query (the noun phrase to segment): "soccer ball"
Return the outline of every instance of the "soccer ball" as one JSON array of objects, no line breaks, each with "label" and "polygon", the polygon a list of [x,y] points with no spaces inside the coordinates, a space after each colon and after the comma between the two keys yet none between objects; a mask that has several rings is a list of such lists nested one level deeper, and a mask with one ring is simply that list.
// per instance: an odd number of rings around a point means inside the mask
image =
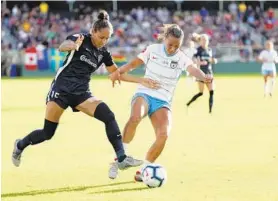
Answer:
[{"label": "soccer ball", "polygon": [[157,164],[149,164],[143,168],[142,173],[142,179],[145,184],[150,188],[153,188],[160,187],[165,184],[167,179],[167,175],[166,171],[161,165]]}]

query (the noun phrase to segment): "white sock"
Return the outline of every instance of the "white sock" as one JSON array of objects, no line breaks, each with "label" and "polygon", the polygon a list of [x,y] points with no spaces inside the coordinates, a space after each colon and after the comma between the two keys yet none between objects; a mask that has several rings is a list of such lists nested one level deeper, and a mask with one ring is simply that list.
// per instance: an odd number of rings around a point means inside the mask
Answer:
[{"label": "white sock", "polygon": [[147,160],[144,160],[144,164],[145,166],[149,164],[151,164],[151,162]]},{"label": "white sock", "polygon": [[126,153],[127,153],[127,148],[128,144],[127,143],[123,143],[123,147]]},{"label": "white sock", "polygon": [[144,162],[141,166],[140,169],[142,173],[143,168],[144,168],[149,164],[151,164],[151,162],[147,160],[144,160]]}]

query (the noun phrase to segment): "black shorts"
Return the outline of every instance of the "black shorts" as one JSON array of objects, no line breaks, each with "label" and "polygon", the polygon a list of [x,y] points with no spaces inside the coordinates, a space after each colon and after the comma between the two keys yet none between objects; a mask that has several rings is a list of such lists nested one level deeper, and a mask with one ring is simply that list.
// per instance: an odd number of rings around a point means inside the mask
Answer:
[{"label": "black shorts", "polygon": [[59,92],[59,91],[55,89],[55,85],[52,85],[52,86],[48,94],[46,99],[46,103],[50,102],[48,101],[53,101],[58,104],[61,108],[65,109],[69,106],[72,108],[73,112],[78,112],[80,111],[75,108],[77,106],[88,99],[88,98],[92,97],[92,95],[90,91],[86,92],[76,95],[78,94],[72,94],[63,92]]},{"label": "black shorts", "polygon": [[[213,76],[213,73],[211,69],[207,68],[201,68],[199,69],[207,75],[209,75]],[[196,79],[197,82],[201,82],[204,83],[204,82],[198,79]]]}]

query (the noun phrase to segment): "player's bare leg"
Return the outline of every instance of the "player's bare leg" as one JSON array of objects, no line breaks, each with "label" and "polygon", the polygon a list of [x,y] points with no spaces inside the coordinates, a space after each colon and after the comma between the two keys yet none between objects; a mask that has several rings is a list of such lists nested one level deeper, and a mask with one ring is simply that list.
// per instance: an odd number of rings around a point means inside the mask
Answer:
[{"label": "player's bare leg", "polygon": [[[152,114],[150,118],[156,135],[156,139],[148,151],[145,160],[145,162],[144,166],[148,164],[149,163],[154,163],[156,159],[160,156],[166,144],[171,128],[172,122],[171,111],[167,108],[161,108]],[[135,176],[135,180],[140,182],[141,181],[142,181],[141,171],[137,171]]]},{"label": "player's bare leg", "polygon": [[147,117],[148,109],[148,104],[144,98],[142,97],[137,97],[134,101],[132,105],[132,109],[130,117],[128,121],[125,126],[123,133],[123,143],[128,144],[133,140],[137,127],[141,121],[146,115]]},{"label": "player's bare leg", "polygon": [[269,80],[270,78],[269,83],[270,81],[269,90],[269,94],[272,98],[275,83],[276,73],[274,72],[275,73],[271,73],[269,76]]},{"label": "player's bare leg", "polygon": [[[33,144],[37,144],[50,139],[54,134],[58,123],[60,118],[64,111],[64,109],[60,107],[57,103],[51,101],[47,103],[46,107],[45,120],[45,124],[47,120],[48,125],[44,124],[44,129],[40,130],[36,130],[32,132],[24,138],[22,140],[18,139],[15,141],[12,156],[12,160],[13,164],[17,167],[20,165],[22,153],[23,151],[28,145]],[[50,127],[53,123],[55,128]],[[31,142],[29,141],[32,140]]]},{"label": "player's bare leg", "polygon": [[146,160],[152,163],[159,157],[164,148],[169,134],[171,129],[172,122],[171,111],[167,108],[160,108],[160,109],[153,113],[150,118],[155,131],[156,136],[156,140],[150,148],[146,156]]},{"label": "player's bare leg", "polygon": [[264,94],[265,98],[268,93],[268,88],[267,83],[268,79],[268,75],[264,75],[263,77],[264,81]]},{"label": "player's bare leg", "polygon": [[[144,98],[139,96],[133,101],[131,113],[130,117],[128,121],[125,126],[123,133],[123,144],[126,151],[127,144],[129,144],[132,140],[134,137],[136,130],[137,127],[142,119],[147,115],[148,111],[148,105],[145,99]],[[117,177],[118,173],[118,166],[116,162],[114,162],[110,164],[110,167],[108,173],[109,178],[114,179]],[[142,162],[143,161],[137,161],[141,166]]]}]

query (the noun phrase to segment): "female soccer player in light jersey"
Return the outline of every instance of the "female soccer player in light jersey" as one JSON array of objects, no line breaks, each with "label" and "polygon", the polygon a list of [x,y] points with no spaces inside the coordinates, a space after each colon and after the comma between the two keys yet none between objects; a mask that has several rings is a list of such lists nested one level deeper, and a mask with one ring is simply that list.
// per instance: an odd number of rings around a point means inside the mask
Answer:
[{"label": "female soccer player in light jersey", "polygon": [[[123,142],[125,149],[132,140],[135,134],[136,129],[138,125],[144,117],[149,116],[156,135],[156,139],[148,151],[145,158],[145,164],[152,163],[158,158],[164,148],[171,129],[171,106],[172,100],[177,83],[183,71],[187,71],[198,79],[209,83],[211,80],[210,76],[206,76],[201,70],[196,67],[192,60],[183,53],[180,49],[184,36],[183,32],[179,26],[175,24],[170,25],[165,25],[163,31],[164,31],[160,36],[164,43],[159,44],[153,44],[149,46],[132,61],[117,70],[122,74],[128,72],[144,64],[146,65],[145,77],[159,82],[160,88],[156,89],[152,89],[139,85],[137,90],[132,100],[132,105],[131,114],[129,119],[125,126],[123,134]],[[113,163],[109,170],[109,178],[116,178],[118,172],[117,163]],[[112,81],[116,80],[118,74],[114,73],[109,77]],[[141,181],[141,176],[140,172],[137,172],[136,180]]]},{"label": "female soccer player in light jersey", "polygon": [[278,62],[278,58],[277,53],[273,48],[273,42],[269,40],[265,42],[265,50],[262,51],[258,57],[257,61],[262,63],[262,74],[264,78],[264,94],[265,96],[269,94],[271,97],[272,95],[275,81],[276,73],[276,68],[275,63],[277,63]]}]

